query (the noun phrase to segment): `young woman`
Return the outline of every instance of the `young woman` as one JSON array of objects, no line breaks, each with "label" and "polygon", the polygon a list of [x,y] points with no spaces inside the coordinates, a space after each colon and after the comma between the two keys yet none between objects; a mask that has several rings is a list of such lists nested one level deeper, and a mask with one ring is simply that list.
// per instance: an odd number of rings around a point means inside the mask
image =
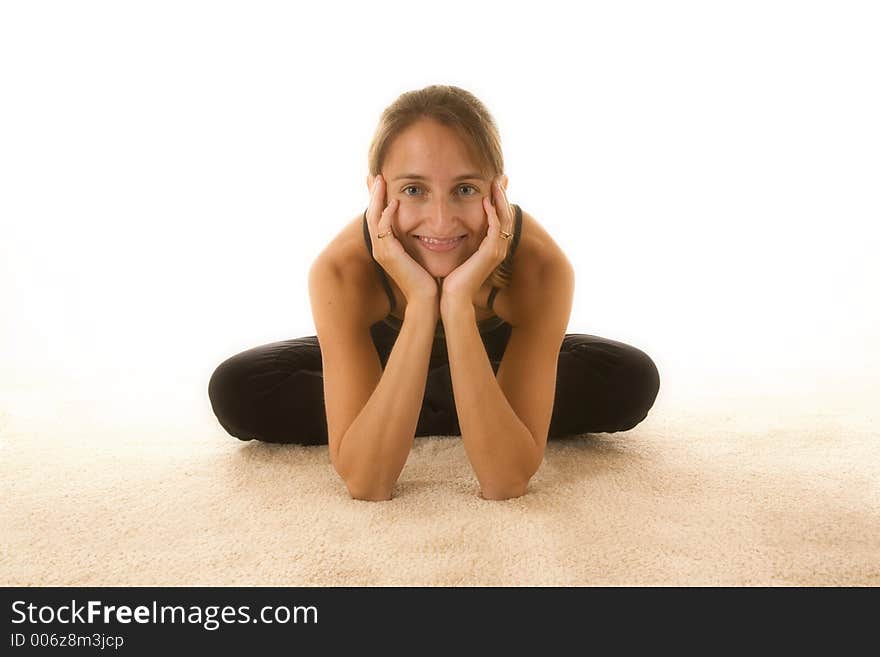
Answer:
[{"label": "young woman", "polygon": [[505,499],[522,495],[541,463],[547,439],[593,432],[616,432],[632,428],[647,416],[659,390],[659,372],[647,353],[623,343],[587,334],[566,334],[574,290],[574,270],[562,250],[532,215],[508,200],[498,128],[482,102],[458,87],[436,85],[404,94],[384,111],[369,151],[368,208],[353,218],[312,263],[309,278],[310,299],[317,335],[258,346],[228,358],[212,373],[208,395],[221,426],[238,439],[329,446],[330,460],[354,499],[388,500],[417,435],[460,435],[485,499]]}]

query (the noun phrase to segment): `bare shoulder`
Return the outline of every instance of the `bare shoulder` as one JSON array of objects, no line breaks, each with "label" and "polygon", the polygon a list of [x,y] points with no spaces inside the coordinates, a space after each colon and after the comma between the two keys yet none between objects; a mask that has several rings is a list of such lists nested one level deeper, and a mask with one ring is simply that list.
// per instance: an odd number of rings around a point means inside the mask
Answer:
[{"label": "bare shoulder", "polygon": [[563,303],[573,295],[573,267],[562,249],[536,217],[523,210],[522,215],[523,219],[521,237],[513,261],[511,286],[498,295],[497,304],[500,316],[503,312],[509,317],[508,321],[515,326],[523,324],[554,295],[562,298]]},{"label": "bare shoulder", "polygon": [[367,249],[362,230],[362,214],[349,221],[318,255],[312,265],[318,276],[335,281],[334,285],[324,289],[334,289],[346,303],[346,310],[354,314],[353,320],[368,326],[382,319],[387,312],[387,298],[376,274],[375,267]]},{"label": "bare shoulder", "polygon": [[531,214],[523,210],[522,213],[523,221],[521,237],[514,260],[517,265],[520,259],[525,261],[524,267],[532,268],[530,273],[535,273],[549,268],[570,266],[570,262],[561,248],[539,221]]}]

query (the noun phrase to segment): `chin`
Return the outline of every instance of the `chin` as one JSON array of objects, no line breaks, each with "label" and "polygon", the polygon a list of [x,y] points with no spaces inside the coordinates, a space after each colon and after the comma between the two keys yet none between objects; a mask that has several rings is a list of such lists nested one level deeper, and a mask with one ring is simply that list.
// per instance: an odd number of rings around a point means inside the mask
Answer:
[{"label": "chin", "polygon": [[433,267],[431,268],[426,268],[433,277],[438,278],[444,278],[454,271],[455,267],[445,267],[443,268]]},{"label": "chin", "polygon": [[427,257],[423,254],[418,254],[418,257],[411,253],[409,254],[429,273],[435,278],[439,277],[444,278],[453,271],[472,254],[470,253],[452,260],[443,258],[432,258],[429,254]]},{"label": "chin", "polygon": [[458,264],[448,265],[426,262],[421,259],[416,259],[416,262],[431,275],[436,278],[439,277],[444,277],[453,271]]}]

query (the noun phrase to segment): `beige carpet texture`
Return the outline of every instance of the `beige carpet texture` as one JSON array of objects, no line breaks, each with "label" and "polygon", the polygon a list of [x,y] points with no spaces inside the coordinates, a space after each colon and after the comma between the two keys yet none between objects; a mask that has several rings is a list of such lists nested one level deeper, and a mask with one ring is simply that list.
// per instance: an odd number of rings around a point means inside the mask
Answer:
[{"label": "beige carpet texture", "polygon": [[[0,428],[1,515],[0,582],[7,585],[543,586],[849,586],[880,585],[880,451],[875,418],[869,411],[869,397],[842,396],[836,406],[782,395],[689,400],[663,384],[648,418],[628,432],[583,435],[549,443],[543,463],[523,497],[502,501],[483,500],[459,437],[419,437],[389,502],[354,501],[329,463],[327,448],[241,442],[225,433],[212,417],[205,392],[194,382],[176,400],[167,388],[156,397],[101,398],[93,392],[6,385]],[[169,414],[149,414],[135,409],[155,408],[164,393]]]}]

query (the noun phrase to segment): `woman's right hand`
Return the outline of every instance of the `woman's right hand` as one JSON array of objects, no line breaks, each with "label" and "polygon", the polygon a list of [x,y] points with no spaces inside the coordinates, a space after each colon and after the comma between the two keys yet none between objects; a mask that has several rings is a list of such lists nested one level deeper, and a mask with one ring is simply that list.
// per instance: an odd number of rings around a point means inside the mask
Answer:
[{"label": "woman's right hand", "polygon": [[[396,198],[386,205],[385,179],[379,174],[374,178],[369,207],[366,213],[367,222],[373,249],[373,257],[394,280],[406,298],[407,303],[427,301],[432,304],[439,304],[440,290],[438,282],[434,277],[409,255],[395,235],[391,232],[392,220],[398,210],[399,204]],[[381,234],[386,234],[382,239],[377,238]]]}]

